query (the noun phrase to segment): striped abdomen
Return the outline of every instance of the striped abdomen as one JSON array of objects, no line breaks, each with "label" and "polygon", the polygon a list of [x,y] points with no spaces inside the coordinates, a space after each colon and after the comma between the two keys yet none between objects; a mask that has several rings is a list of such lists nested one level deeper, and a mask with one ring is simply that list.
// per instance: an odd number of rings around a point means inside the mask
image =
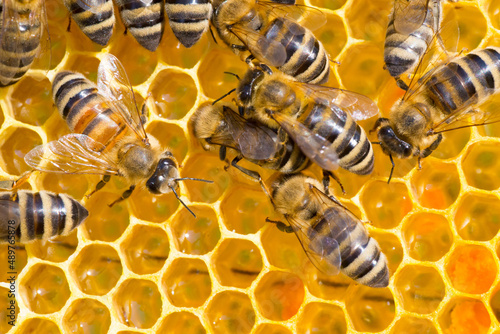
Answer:
[{"label": "striped abdomen", "polygon": [[[334,106],[329,107],[322,104],[310,104],[298,120],[313,132],[326,139],[334,148],[339,158],[338,163],[339,166],[355,174],[364,175],[370,174],[373,170],[374,164],[374,155],[371,143],[368,139],[365,132],[352,118],[349,114],[338,108]],[[329,108],[337,108],[335,113]],[[344,116],[339,118],[338,114]]]},{"label": "striped abdomen", "polygon": [[425,89],[429,97],[443,114],[449,114],[466,105],[471,106],[483,102],[486,98],[495,93],[500,89],[500,48],[492,47],[472,52],[462,57],[460,57],[444,65],[433,74],[425,84]]},{"label": "striped abdomen", "polygon": [[278,67],[279,70],[294,77],[297,81],[315,84],[321,84],[328,81],[330,69],[328,56],[321,42],[316,39],[312,32],[296,23],[292,21],[282,18],[277,18],[270,23],[266,28],[264,34],[268,40],[275,40],[280,41],[285,48],[286,52],[286,60],[284,64]]},{"label": "striped abdomen", "polygon": [[396,31],[394,24],[394,13],[391,14],[387,30],[384,48],[384,61],[391,76],[398,77],[404,73],[411,71],[417,64],[428,48],[432,41],[434,35],[439,29],[441,13],[441,6],[437,0],[429,0],[428,4],[426,17],[421,27],[417,29],[410,34],[403,34]]},{"label": "striped abdomen", "polygon": [[79,226],[88,215],[88,212],[79,202],[64,194],[57,194],[46,191],[36,192],[22,190],[15,192],[0,192],[0,242],[7,242],[9,235],[15,235],[16,241],[24,243],[38,239],[47,239],[59,235],[67,235],[74,229]]},{"label": "striped abdomen", "polygon": [[142,46],[150,51],[154,52],[157,48],[162,38],[164,17],[163,6],[163,0],[154,0],[150,1],[138,0],[115,0],[119,9],[122,20],[127,29],[137,41]]},{"label": "striped abdomen", "polygon": [[[0,26],[2,30],[0,33],[0,87],[9,85],[18,81],[30,68],[34,60],[40,54],[40,39],[42,35],[42,30],[41,17],[43,6],[43,2],[39,0],[34,0],[23,3],[12,0],[0,4]],[[14,18],[8,18],[7,22],[3,22],[4,11],[14,11],[18,17],[15,21]],[[5,3],[6,8],[2,7]]]},{"label": "striped abdomen", "polygon": [[339,206],[330,206],[321,214],[316,215],[318,218],[311,226],[308,233],[311,241],[309,245],[310,249],[317,252],[327,259],[330,255],[333,259],[337,259],[335,252],[337,248],[330,240],[336,240],[340,248],[341,262],[341,272],[361,284],[373,287],[386,287],[389,282],[389,274],[387,260],[376,241],[368,235],[365,229],[356,217],[355,217],[343,207]]},{"label": "striped abdomen", "polygon": [[208,29],[210,20],[212,16],[212,6],[209,0],[166,0],[165,9],[169,18],[169,24],[174,34],[183,45],[188,48],[194,45]]},{"label": "striped abdomen", "polygon": [[78,25],[84,34],[94,42],[101,45],[105,46],[111,37],[115,21],[112,0],[107,0],[102,4],[91,10],[88,8],[83,8],[78,0],[64,0],[64,4],[70,12],[72,18]]},{"label": "striped abdomen", "polygon": [[292,173],[296,173],[306,168],[310,165],[310,160],[304,155],[299,147],[289,138],[288,138],[280,150],[273,159],[260,161],[258,160],[247,159],[263,167],[281,172],[287,174]]},{"label": "striped abdomen", "polygon": [[84,134],[107,147],[113,147],[127,132],[127,126],[122,117],[112,110],[104,97],[99,94],[95,85],[81,74],[67,71],[57,73],[54,79],[52,87],[54,101],[61,115],[68,125],[72,132]]}]

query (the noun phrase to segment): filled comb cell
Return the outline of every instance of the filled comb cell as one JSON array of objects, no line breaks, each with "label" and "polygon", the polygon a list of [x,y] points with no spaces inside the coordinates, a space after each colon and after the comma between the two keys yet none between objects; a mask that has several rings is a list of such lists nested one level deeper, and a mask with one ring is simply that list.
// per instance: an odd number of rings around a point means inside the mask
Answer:
[{"label": "filled comb cell", "polygon": [[26,243],[38,239],[48,239],[60,235],[67,235],[82,223],[88,215],[88,211],[78,202],[67,195],[63,194],[57,194],[46,191],[36,192],[21,190],[15,192],[0,192],[0,242],[7,242],[12,243],[17,242]]},{"label": "filled comb cell", "polygon": [[169,18],[170,27],[179,41],[187,48],[189,48],[198,42],[198,41],[209,28],[210,20],[212,16],[212,6],[209,0],[166,0],[165,9]]}]

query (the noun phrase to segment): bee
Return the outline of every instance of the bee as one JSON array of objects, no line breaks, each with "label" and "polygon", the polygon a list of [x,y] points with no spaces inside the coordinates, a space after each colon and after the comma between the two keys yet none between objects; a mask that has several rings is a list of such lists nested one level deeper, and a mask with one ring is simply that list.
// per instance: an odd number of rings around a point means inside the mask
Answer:
[{"label": "bee", "polygon": [[262,167],[284,173],[292,173],[300,171],[308,167],[310,163],[300,149],[283,131],[279,132],[271,129],[260,123],[245,119],[236,112],[227,104],[220,103],[215,105],[209,104],[202,106],[196,110],[191,119],[194,135],[198,138],[205,149],[209,150],[218,146],[221,160],[225,160],[227,147],[233,149],[239,153],[230,164],[246,174],[261,182],[261,177],[257,172],[248,170],[237,164],[243,158]]},{"label": "bee", "polygon": [[[420,159],[428,156],[437,148],[442,140],[442,132],[464,127],[488,124],[499,120],[499,116],[477,111],[474,108],[500,90],[500,48],[494,47],[474,51],[464,56],[457,57],[432,69],[416,82],[416,87],[410,87],[400,102],[393,107],[388,118],[382,118],[378,119],[372,131],[376,131],[383,152],[391,158],[392,166],[391,175],[394,168],[392,157],[405,158],[416,156]],[[475,116],[474,121],[468,116]]]},{"label": "bee", "polygon": [[47,29],[47,22],[45,8],[43,0],[29,0],[25,1],[17,0],[3,0],[0,4],[0,24],[1,28],[0,37],[0,86],[3,87],[16,83],[29,70],[35,59],[40,58],[41,53],[50,49],[50,42]]},{"label": "bee", "polygon": [[359,219],[338,201],[319,190],[320,183],[316,180],[301,174],[281,175],[271,186],[271,199],[276,211],[285,217],[288,225],[282,222],[267,219],[268,222],[275,223],[280,230],[295,233],[311,262],[322,272],[328,275],[337,275],[339,271],[361,284],[373,287],[387,287],[389,282],[389,272],[386,256],[382,253],[377,241],[371,238]]},{"label": "bee", "polygon": [[103,46],[107,45],[108,42],[112,35],[115,19],[112,0],[63,0],[64,4],[71,14],[71,18],[76,22],[84,34],[94,42]]},{"label": "bee", "polygon": [[[321,42],[316,39],[310,29],[314,29],[326,23],[325,15],[320,11],[310,7],[291,4],[287,1],[274,2],[255,0],[213,0],[214,14],[212,18],[212,23],[221,39],[238,55],[248,63],[252,63],[256,57],[258,61],[275,67],[299,81],[319,84],[328,81],[330,69],[328,56]],[[297,23],[295,19],[301,18],[301,24]]]},{"label": "bee", "polygon": [[355,121],[371,117],[378,113],[378,108],[374,102],[366,96],[345,90],[298,82],[291,77],[279,72],[272,72],[269,68],[260,66],[249,70],[242,79],[237,89],[238,102],[240,106],[240,113],[244,114],[246,118],[253,119],[271,128],[283,128],[290,137],[301,149],[306,156],[326,171],[333,171],[339,166],[355,174],[364,175],[370,174],[373,170],[374,160],[373,150],[364,130]]},{"label": "bee", "polygon": [[209,28],[209,23],[212,16],[212,6],[209,0],[192,0],[188,1],[184,0],[166,0],[165,9],[169,18],[169,23],[172,30],[179,41],[187,48],[189,48],[195,44]]},{"label": "bee", "polygon": [[67,71],[60,72],[55,76],[52,87],[54,101],[61,115],[73,133],[62,137],[58,140],[36,147],[25,155],[25,162],[38,171],[77,174],[95,174],[104,176],[90,195],[104,186],[110,179],[111,174],[124,177],[131,185],[111,206],[131,195],[137,184],[143,184],[153,194],[162,194],[173,192],[179,201],[185,206],[177,194],[178,182],[184,180],[196,180],[206,182],[212,182],[207,180],[179,177],[178,165],[173,155],[168,149],[162,152],[159,144],[156,139],[147,137],[143,125],[145,118],[136,106],[134,93],[128,79],[124,68],[115,56],[107,53],[101,61],[98,70],[98,80],[97,87],[81,74]]},{"label": "bee", "polygon": [[116,0],[122,20],[126,28],[141,46],[152,52],[156,50],[160,42],[162,37],[164,21],[163,0]]},{"label": "bee", "polygon": [[394,8],[389,20],[384,47],[384,59],[385,65],[391,76],[395,78],[400,88],[407,90],[408,86],[399,78],[402,74],[411,72],[419,63],[424,54],[426,53],[435,37],[437,37],[439,42],[443,45],[438,33],[442,19],[442,0],[395,0],[394,4]]},{"label": "bee", "polygon": [[23,190],[19,190],[14,192],[0,192],[0,242],[6,242],[13,243],[14,241],[25,243],[38,239],[46,240],[59,235],[67,235],[84,221],[88,215],[88,211],[76,200],[65,194],[58,194],[47,191],[36,192]]}]

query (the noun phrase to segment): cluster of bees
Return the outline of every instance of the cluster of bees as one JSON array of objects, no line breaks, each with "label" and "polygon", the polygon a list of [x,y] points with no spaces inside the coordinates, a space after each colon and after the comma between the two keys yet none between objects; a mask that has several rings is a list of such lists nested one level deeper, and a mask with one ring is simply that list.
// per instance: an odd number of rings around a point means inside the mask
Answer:
[{"label": "cluster of bees", "polygon": [[[170,0],[164,1],[116,0],[123,22],[130,33],[148,50],[155,50],[161,40],[165,11],[175,35],[184,46],[191,47],[210,29],[250,67],[240,80],[232,102],[221,101],[226,97],[201,105],[190,118],[194,134],[206,150],[218,150],[221,159],[226,161],[227,149],[237,152],[230,165],[259,182],[276,209],[289,223],[267,220],[286,232],[294,232],[314,265],[326,274],[335,275],[340,271],[360,283],[373,287],[386,287],[390,281],[387,260],[376,241],[370,237],[360,220],[329,193],[330,177],[342,184],[334,172],[339,167],[360,175],[371,174],[374,166],[373,144],[379,144],[394,166],[393,158],[427,157],[441,142],[443,132],[466,126],[482,125],[498,121],[499,116],[474,109],[500,89],[500,48],[490,47],[465,54],[447,55],[447,60],[439,63],[431,59],[432,50],[441,47],[442,0],[395,0],[387,31],[384,57],[387,69],[406,93],[391,111],[389,118],[378,118],[372,131],[377,132],[378,142],[370,143],[366,131],[355,122],[378,115],[377,105],[366,96],[341,89],[322,86],[329,78],[330,60],[324,48],[311,31],[325,23],[324,13],[314,8],[296,4],[294,0]],[[148,108],[139,108],[124,69],[116,57],[108,53],[99,64],[97,86],[80,74],[66,71],[56,74],[52,86],[55,105],[73,133],[34,149],[25,156],[25,162],[35,170],[46,172],[104,175],[93,192],[102,188],[113,174],[125,178],[131,186],[112,205],[130,196],[136,186],[145,186],[153,194],[177,193],[179,181],[188,179],[209,182],[201,179],[180,178],[177,163],[172,153],[143,130]],[[0,237],[7,239],[13,233],[22,242],[67,233],[84,220],[88,213],[80,204],[64,195],[41,192],[14,191],[0,194],[0,216],[17,222],[14,232],[0,225]],[[0,79],[3,85],[13,84],[26,72],[43,47],[43,1],[4,0],[2,7],[2,34],[0,38]],[[105,45],[109,39],[115,22],[111,0],[64,0],[73,19],[87,36],[97,43]],[[237,164],[243,159],[279,173],[266,185],[257,172]],[[313,162],[323,169],[323,182],[300,173]]]}]

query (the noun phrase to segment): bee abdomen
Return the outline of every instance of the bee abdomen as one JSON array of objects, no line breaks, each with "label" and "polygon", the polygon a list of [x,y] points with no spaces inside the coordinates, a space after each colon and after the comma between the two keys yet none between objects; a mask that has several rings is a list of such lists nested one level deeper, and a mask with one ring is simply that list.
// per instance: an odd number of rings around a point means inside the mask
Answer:
[{"label": "bee abdomen", "polygon": [[140,0],[118,0],[117,4],[120,10],[120,14],[124,24],[128,30],[138,42],[142,46],[148,50],[154,52],[157,48],[161,40],[163,31],[164,12],[163,11],[163,0],[154,0],[150,3]]},{"label": "bee abdomen", "polygon": [[212,6],[209,0],[166,0],[165,9],[169,18],[169,24],[174,34],[181,43],[187,48],[193,46],[209,28],[209,22],[212,16]]},{"label": "bee abdomen", "polygon": [[113,9],[113,4],[111,0],[105,0],[105,2],[97,8],[92,9],[94,12],[85,9],[81,7],[77,0],[64,0],[64,4],[70,12],[74,21],[76,22],[84,34],[94,42],[101,45],[105,46],[111,37],[115,21]]}]

